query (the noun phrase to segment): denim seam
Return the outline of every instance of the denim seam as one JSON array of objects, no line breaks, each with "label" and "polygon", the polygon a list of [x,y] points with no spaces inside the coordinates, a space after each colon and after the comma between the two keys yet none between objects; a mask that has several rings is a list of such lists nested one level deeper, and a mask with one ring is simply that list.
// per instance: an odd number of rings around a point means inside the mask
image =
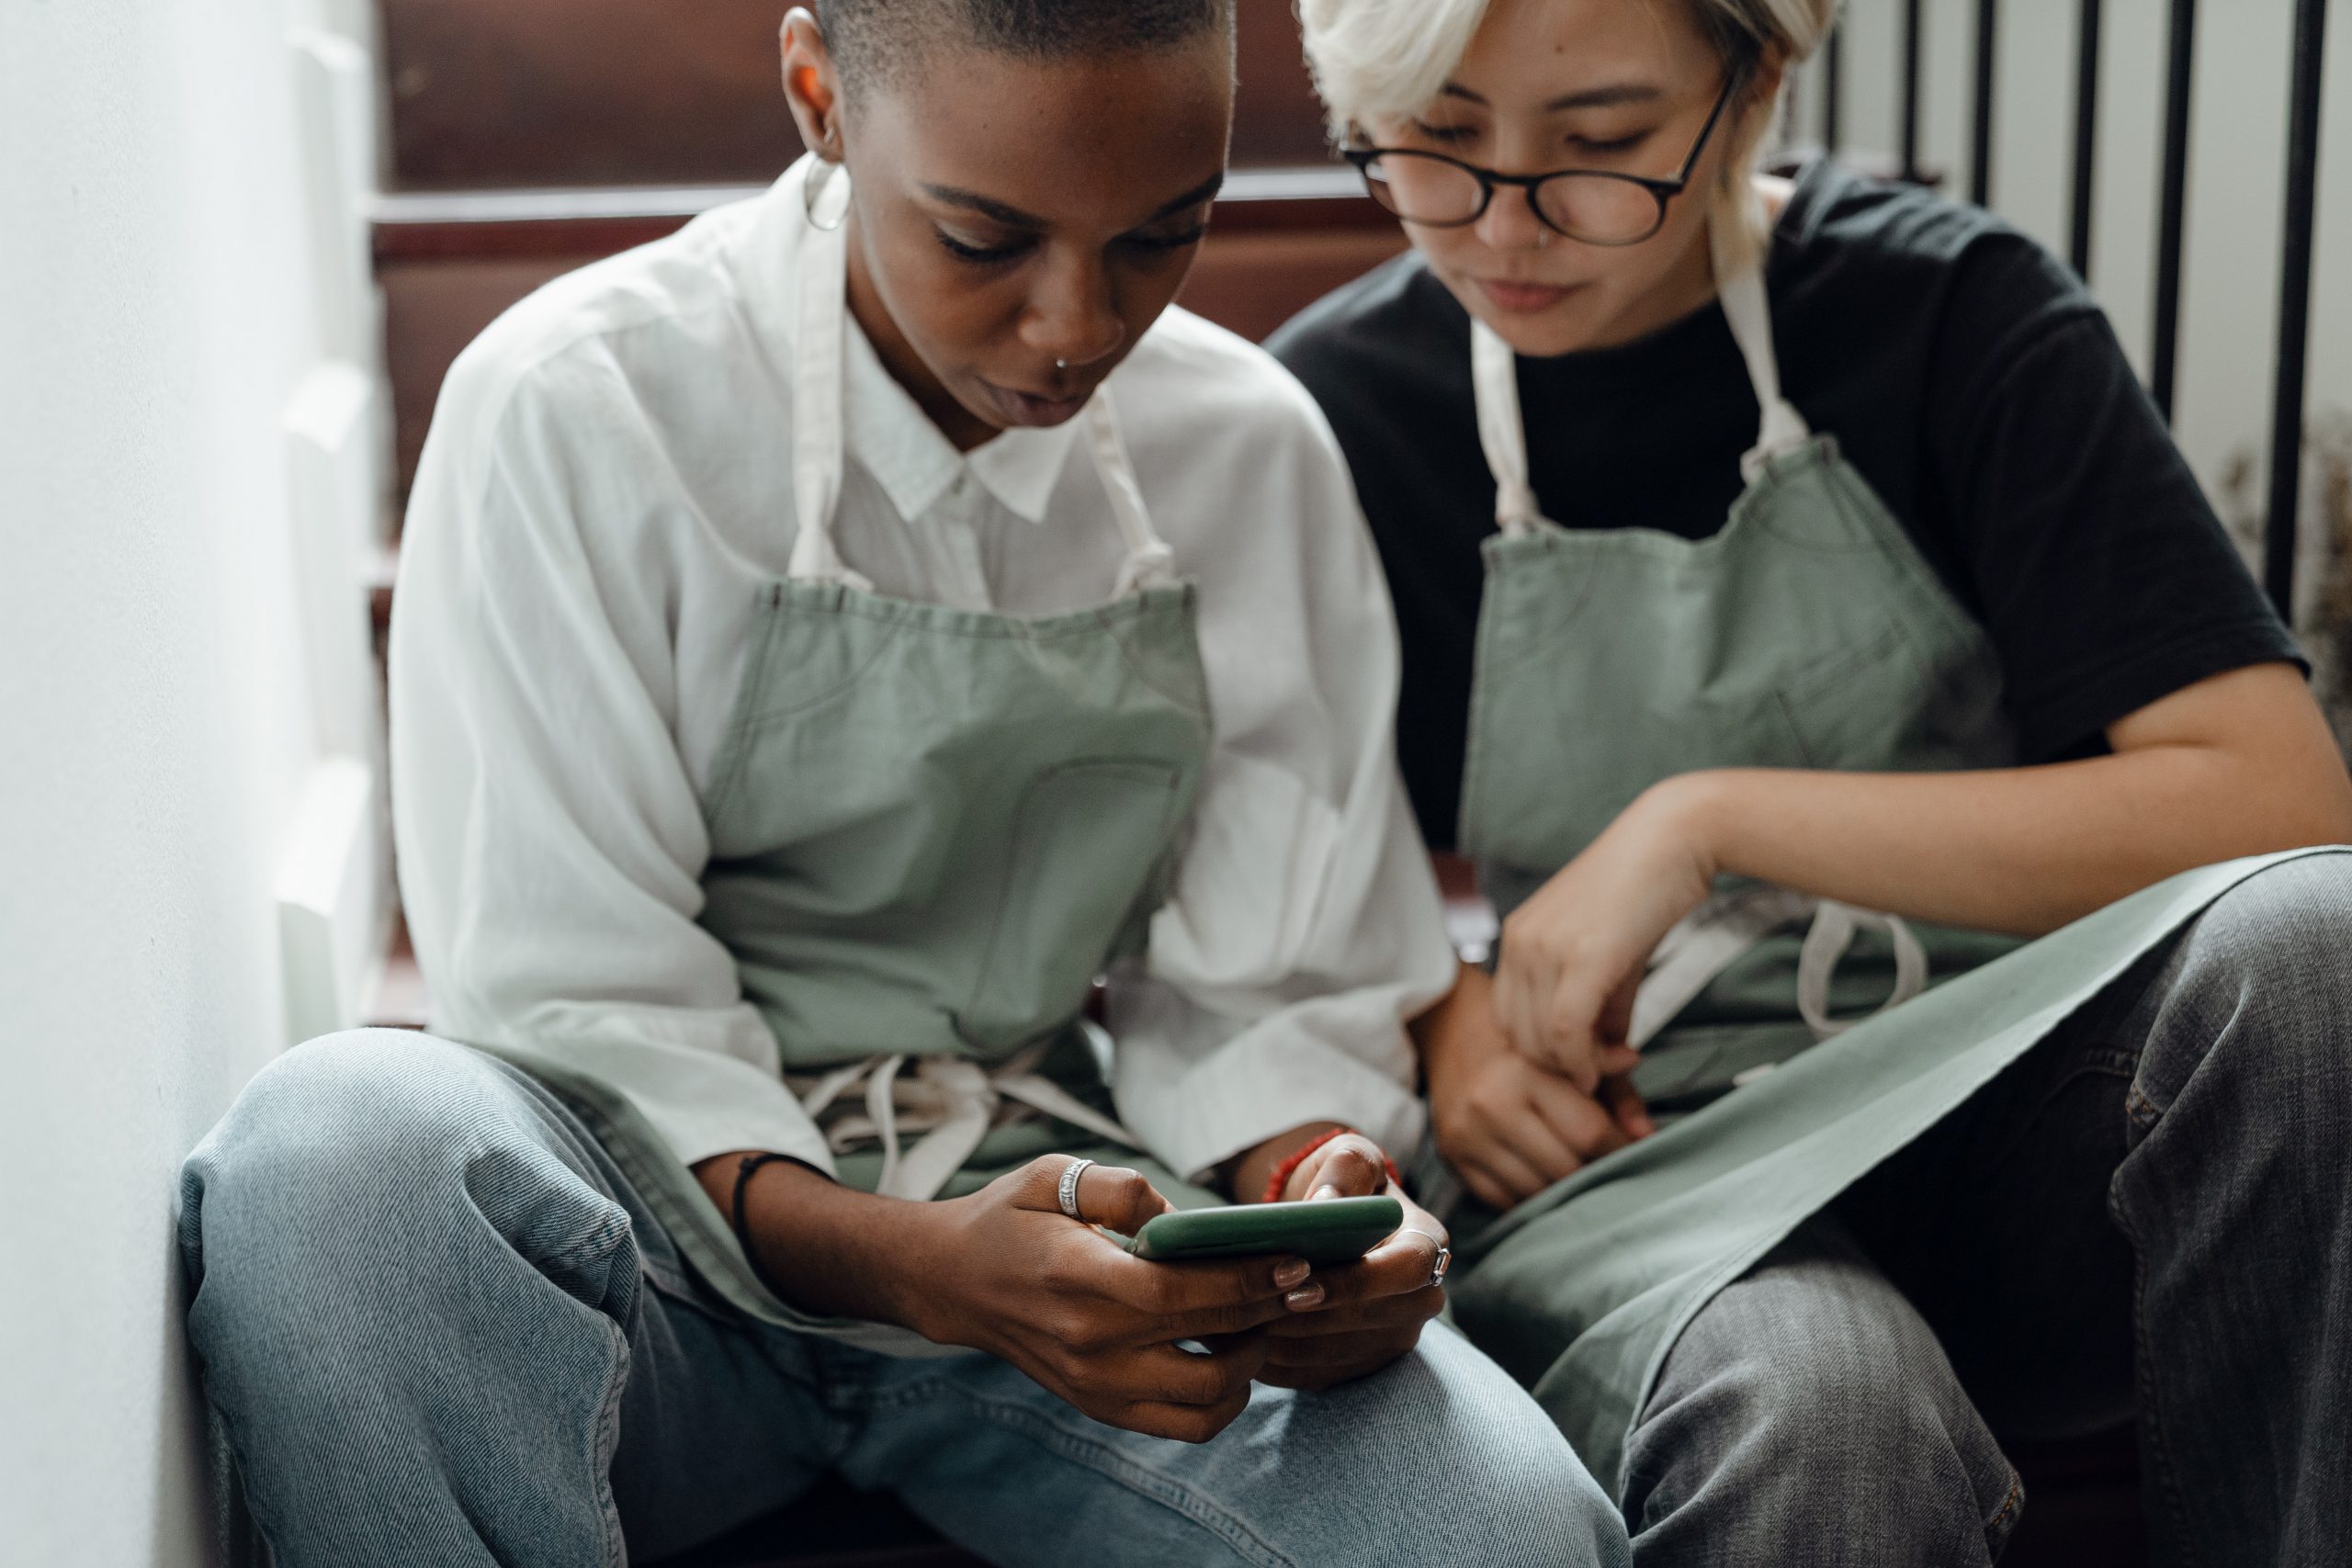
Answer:
[{"label": "denim seam", "polygon": [[623,1394],[628,1379],[628,1345],[616,1325],[606,1319],[603,1320],[613,1342],[612,1370],[598,1423],[592,1469],[595,1481],[597,1505],[605,1541],[605,1559],[612,1568],[628,1568],[626,1538],[612,1487],[611,1472],[618,1443]]},{"label": "denim seam", "polygon": [[2022,1482],[2012,1468],[2012,1482],[2003,1503],[1993,1517],[1984,1524],[1984,1530],[1989,1541],[1997,1542],[2004,1540],[2015,1521],[2015,1517],[2023,1498]]},{"label": "denim seam", "polygon": [[210,1404],[208,1394],[207,1404],[213,1418],[218,1421],[223,1445],[227,1450],[232,1472],[230,1482],[243,1492],[244,1506],[273,1562],[278,1542],[284,1539],[268,1509],[244,1478],[252,1472],[236,1425],[219,1405]]},{"label": "denim seam", "polygon": [[2139,1395],[2141,1435],[2154,1461],[2154,1476],[2143,1477],[2143,1486],[2153,1483],[2173,1527],[2173,1543],[2182,1568],[2194,1568],[2197,1559],[2188,1531],[2186,1503],[2165,1438],[2154,1359],[2148,1349],[2146,1326],[2147,1268],[2143,1242],[2120,1197],[2120,1173],[2109,1186],[2109,1213],[2132,1247],[2134,1260],[2133,1308],[2135,1371]]},{"label": "denim seam", "polygon": [[1169,1510],[1188,1519],[1261,1568],[1299,1568],[1295,1562],[1266,1541],[1239,1518],[1204,1497],[1182,1481],[1154,1472],[1103,1445],[1076,1435],[1022,1404],[985,1398],[944,1378],[916,1382],[874,1401],[870,1408],[877,1410],[946,1394],[957,1398],[987,1418]]}]

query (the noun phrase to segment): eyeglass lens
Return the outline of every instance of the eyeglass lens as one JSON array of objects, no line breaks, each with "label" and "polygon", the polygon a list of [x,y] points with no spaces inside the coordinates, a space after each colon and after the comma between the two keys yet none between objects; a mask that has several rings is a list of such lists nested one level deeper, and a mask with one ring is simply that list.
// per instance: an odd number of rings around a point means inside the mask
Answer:
[{"label": "eyeglass lens", "polygon": [[[1660,215],[1657,197],[1644,186],[1605,175],[1566,173],[1544,180],[1533,192],[1538,209],[1550,223],[1573,238],[1595,243],[1628,243],[1645,238],[1657,228]],[[1467,223],[1479,214],[1483,199],[1482,180],[1469,169],[1438,158],[1388,152],[1372,160],[1366,169],[1371,190],[1385,208],[1406,220],[1440,226]]]}]

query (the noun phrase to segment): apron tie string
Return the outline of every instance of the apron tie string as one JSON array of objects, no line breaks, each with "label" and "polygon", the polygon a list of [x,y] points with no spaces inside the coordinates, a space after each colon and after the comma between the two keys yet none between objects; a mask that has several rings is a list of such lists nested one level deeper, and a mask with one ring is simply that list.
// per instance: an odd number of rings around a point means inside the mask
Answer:
[{"label": "apron tie string", "polygon": [[[829,1146],[836,1155],[878,1144],[884,1156],[876,1194],[916,1201],[930,1200],[966,1164],[991,1131],[1037,1113],[1052,1116],[1132,1149],[1139,1146],[1133,1133],[1035,1071],[1051,1043],[1049,1040],[1027,1048],[990,1070],[962,1058],[896,1055],[849,1064],[817,1077],[787,1075],[786,1085],[799,1097],[802,1110],[824,1128]],[[862,1111],[842,1102],[863,1083]],[[902,1148],[902,1134],[922,1134],[911,1148]]]},{"label": "apron tie string", "polygon": [[1717,977],[1771,932],[1810,917],[1811,923],[1799,954],[1797,987],[1800,1014],[1818,1041],[1838,1033],[1861,1020],[1833,1021],[1827,1013],[1831,984],[1860,928],[1886,930],[1893,942],[1896,965],[1895,985],[1888,998],[1870,1017],[1915,998],[1926,989],[1929,969],[1925,951],[1907,923],[1896,917],[1774,887],[1755,887],[1714,895],[1673,927],[1653,953],[1648,972],[1637,989],[1627,1042],[1637,1049],[1645,1047]]}]

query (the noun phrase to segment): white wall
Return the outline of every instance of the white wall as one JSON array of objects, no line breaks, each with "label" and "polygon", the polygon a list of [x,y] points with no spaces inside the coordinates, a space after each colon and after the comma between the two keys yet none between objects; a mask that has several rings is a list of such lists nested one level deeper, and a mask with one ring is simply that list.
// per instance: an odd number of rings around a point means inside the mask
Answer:
[{"label": "white wall", "polygon": [[58,1568],[182,1568],[213,1561],[199,1423],[179,1325],[181,1285],[170,1239],[177,1163],[286,1034],[276,884],[284,829],[322,751],[318,710],[365,711],[365,690],[311,690],[318,616],[357,615],[357,593],[322,607],[298,599],[299,545],[281,419],[317,362],[322,333],[287,36],[300,16],[281,0],[0,0],[0,1559]]},{"label": "white wall", "polygon": [[[2254,457],[2251,495],[2257,511],[2265,503],[2279,265],[2292,0],[2208,0],[2199,6],[2176,411],[2177,440],[2217,498],[2233,459]],[[2106,0],[2101,38],[2102,76],[2091,282],[2143,376],[2150,352],[2169,0]],[[1991,205],[2063,255],[2070,230],[2077,8],[2072,0],[2001,0]],[[2306,421],[2352,414],[2352,12],[2334,5],[2327,37]],[[1946,172],[1946,192],[1964,197],[1970,186],[1976,0],[1925,0],[1921,163]],[[1849,149],[1891,152],[1898,147],[1903,0],[1848,0],[1840,139]],[[1800,138],[1819,138],[1822,83],[1818,73],[1799,86],[1795,120]],[[2307,475],[2304,492],[2307,546],[2317,546],[2316,486]]]}]

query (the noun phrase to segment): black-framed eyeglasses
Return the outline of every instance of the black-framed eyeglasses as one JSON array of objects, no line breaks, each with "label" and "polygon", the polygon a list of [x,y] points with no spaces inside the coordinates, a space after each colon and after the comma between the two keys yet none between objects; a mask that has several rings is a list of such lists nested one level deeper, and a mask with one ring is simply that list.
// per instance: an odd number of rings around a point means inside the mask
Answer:
[{"label": "black-framed eyeglasses", "polygon": [[1572,168],[1529,175],[1508,175],[1474,165],[1436,152],[1366,146],[1343,150],[1343,156],[1359,169],[1374,199],[1405,221],[1424,227],[1458,228],[1476,222],[1488,210],[1498,186],[1520,187],[1538,219],[1553,231],[1583,243],[1602,246],[1631,246],[1651,238],[1665,225],[1669,201],[1683,190],[1741,82],[1739,73],[1730,76],[1678,174],[1664,179],[1608,171]]}]

